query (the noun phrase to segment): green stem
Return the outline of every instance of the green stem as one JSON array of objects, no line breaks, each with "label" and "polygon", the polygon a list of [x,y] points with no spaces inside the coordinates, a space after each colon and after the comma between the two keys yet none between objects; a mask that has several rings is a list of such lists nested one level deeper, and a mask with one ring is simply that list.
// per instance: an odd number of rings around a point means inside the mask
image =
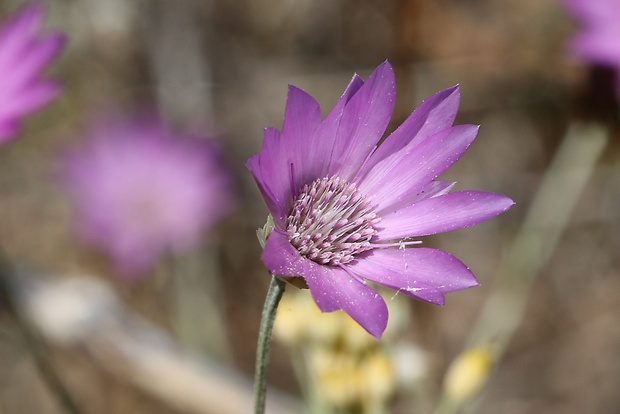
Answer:
[{"label": "green stem", "polygon": [[272,278],[263,308],[259,333],[256,355],[255,378],[254,388],[255,392],[255,414],[263,414],[265,411],[266,387],[266,377],[267,365],[269,356],[270,342],[277,308],[285,289],[286,282],[272,275]]}]

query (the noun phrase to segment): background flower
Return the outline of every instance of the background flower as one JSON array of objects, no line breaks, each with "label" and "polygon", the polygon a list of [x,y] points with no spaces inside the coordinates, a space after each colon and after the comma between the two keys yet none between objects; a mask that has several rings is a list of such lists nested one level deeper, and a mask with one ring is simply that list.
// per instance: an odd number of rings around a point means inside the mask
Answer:
[{"label": "background flower", "polygon": [[262,258],[270,271],[279,276],[303,276],[320,310],[325,312],[342,309],[373,335],[380,338],[387,324],[388,312],[385,302],[363,279],[388,287],[431,303],[444,304],[443,294],[477,285],[475,277],[463,263],[446,252],[428,248],[405,248],[420,243],[409,239],[471,226],[504,212],[515,203],[503,195],[474,191],[449,192],[456,183],[434,180],[459,159],[476,137],[479,128],[472,125],[452,126],[461,100],[458,87],[447,89],[429,98],[377,147],[387,127],[393,110],[395,90],[393,69],[387,61],[373,72],[365,83],[356,74],[332,111],[322,121],[319,105],[309,94],[290,86],[282,132],[272,129],[266,129],[262,151],[247,162],[274,219],[275,228],[267,240]]},{"label": "background flower", "polygon": [[[610,66],[620,72],[620,0],[564,0],[565,7],[577,22],[579,27],[578,31],[572,38],[569,43],[570,52],[575,56],[586,61],[602,65]],[[620,81],[617,81],[617,90],[620,97]]]},{"label": "background flower", "polygon": [[37,4],[31,4],[26,6],[9,19],[0,29],[0,142],[6,141],[14,137],[18,132],[22,118],[45,105],[58,96],[61,87],[55,82],[41,78],[41,73],[61,51],[65,43],[65,39],[62,34],[54,33],[43,35],[39,34],[45,14],[43,7]]},{"label": "background flower", "polygon": [[208,142],[172,133],[158,120],[152,117],[139,119],[109,118],[99,123],[90,133],[87,141],[70,151],[63,160],[62,184],[76,208],[78,233],[88,243],[107,252],[122,271],[129,274],[137,274],[146,270],[165,251],[179,252],[195,246],[204,234],[226,211],[231,201],[227,186],[228,178],[219,165],[216,153]]}]

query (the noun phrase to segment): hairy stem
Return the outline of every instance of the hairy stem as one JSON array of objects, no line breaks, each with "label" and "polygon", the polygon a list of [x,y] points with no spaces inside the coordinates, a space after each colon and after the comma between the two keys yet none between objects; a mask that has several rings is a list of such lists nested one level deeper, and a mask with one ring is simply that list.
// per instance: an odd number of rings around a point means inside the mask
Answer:
[{"label": "hairy stem", "polygon": [[275,317],[278,305],[285,289],[286,282],[273,276],[268,290],[263,309],[259,332],[256,356],[255,379],[254,387],[255,391],[255,414],[263,414],[265,411],[266,387],[266,374],[269,355],[270,344]]}]

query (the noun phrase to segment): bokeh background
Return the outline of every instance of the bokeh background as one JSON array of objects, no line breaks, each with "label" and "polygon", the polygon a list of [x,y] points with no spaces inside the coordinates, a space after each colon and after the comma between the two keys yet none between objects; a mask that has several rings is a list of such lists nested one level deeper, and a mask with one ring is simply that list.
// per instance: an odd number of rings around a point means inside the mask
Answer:
[{"label": "bokeh background", "polygon": [[[0,243],[9,262],[25,271],[24,281],[52,283],[89,276],[108,287],[131,315],[138,315],[201,360],[212,361],[240,378],[238,389],[245,393],[253,371],[256,335],[269,276],[262,264],[255,230],[264,224],[267,212],[244,162],[260,148],[264,126],[281,127],[288,83],[303,88],[321,103],[324,113],[334,104],[355,71],[365,78],[383,60],[389,59],[396,71],[397,99],[391,131],[427,96],[458,83],[463,97],[457,122],[483,125],[475,143],[446,176],[458,182],[457,189],[477,189],[505,193],[518,203],[508,213],[474,228],[427,238],[424,243],[450,251],[471,267],[482,286],[448,296],[445,308],[408,300],[408,321],[399,338],[423,351],[410,370],[421,373],[414,393],[392,396],[389,413],[433,413],[448,365],[466,346],[482,309],[498,285],[525,304],[524,313],[482,391],[465,410],[480,413],[618,413],[620,409],[620,260],[620,161],[618,157],[618,108],[613,91],[613,74],[604,68],[594,68],[567,56],[565,44],[575,27],[557,0],[57,0],[44,2],[50,13],[47,26],[67,33],[69,45],[49,73],[65,85],[61,99],[29,118],[21,138],[0,149]],[[54,175],[62,148],[80,140],[90,120],[109,108],[130,112],[154,107],[174,126],[187,130],[208,129],[219,141],[233,178],[236,208],[207,236],[203,245],[181,257],[164,257],[142,282],[128,284],[118,277],[103,255],[80,243],[72,230],[73,212]],[[43,331],[39,339],[50,362],[83,413],[178,413],[202,411],[172,404],[162,391],[136,384],[124,370],[114,369],[116,354],[94,355],[86,336],[76,342],[60,342]],[[20,324],[9,311],[0,311],[0,414],[67,412],[41,375]],[[571,176],[571,165],[553,171],[551,167],[569,131],[577,124],[597,123],[607,137],[603,151],[582,169],[589,171],[584,186],[555,185],[566,192],[546,199],[539,189],[546,175]],[[553,233],[559,237],[553,245],[531,245],[518,260],[530,272],[522,277],[506,257],[518,235],[533,230],[523,224],[537,197],[552,212],[569,215],[566,223],[535,221],[538,241]],[[291,350],[278,341],[274,342],[268,380],[284,399],[302,400],[302,386],[291,361]],[[6,16],[24,2],[1,0],[0,13]],[[157,374],[147,381],[166,383],[175,379]],[[203,399],[223,399],[203,388]],[[589,132],[579,137],[587,147]]]}]

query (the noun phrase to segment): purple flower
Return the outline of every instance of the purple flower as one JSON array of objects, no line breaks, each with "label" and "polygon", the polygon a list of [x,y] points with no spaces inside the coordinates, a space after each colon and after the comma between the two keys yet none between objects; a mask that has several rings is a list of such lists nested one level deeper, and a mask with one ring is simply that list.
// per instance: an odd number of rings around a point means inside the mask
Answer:
[{"label": "purple flower", "polygon": [[393,110],[395,95],[394,74],[389,62],[383,62],[364,83],[356,74],[340,99],[324,120],[317,102],[308,93],[290,85],[282,131],[266,128],[262,151],[250,159],[248,164],[276,224],[266,243],[262,259],[272,274],[303,277],[320,309],[325,312],[342,309],[374,336],[381,337],[387,323],[388,313],[384,300],[364,281],[370,281],[431,303],[444,304],[444,294],[477,285],[474,274],[460,261],[444,251],[414,246],[420,243],[412,238],[468,227],[500,214],[512,206],[513,201],[502,195],[476,191],[450,192],[455,183],[435,179],[457,161],[475,138],[479,127],[470,125],[452,126],[458,109],[460,94],[456,86],[430,97],[395,131],[378,147]]},{"label": "purple flower", "polygon": [[153,117],[134,120],[117,118],[108,118],[98,124],[91,132],[86,142],[68,152],[62,160],[62,184],[74,205],[77,215],[78,232],[86,242],[108,253],[121,271],[128,276],[139,275],[149,268],[160,255],[168,251],[179,252],[194,247],[209,228],[224,215],[231,204],[227,176],[222,170],[215,149],[206,141],[177,135],[169,131],[159,120]]},{"label": "purple flower", "polygon": [[620,97],[620,0],[564,0],[564,4],[569,13],[573,16],[580,28],[570,41],[569,46],[570,52],[576,57],[592,63],[603,65],[616,69],[618,75],[617,92]]},{"label": "purple flower", "polygon": [[65,43],[65,37],[58,33],[43,35],[39,34],[45,14],[44,10],[40,5],[30,4],[10,18],[0,29],[0,142],[4,142],[14,137],[19,131],[22,118],[52,101],[60,93],[60,87],[56,82],[42,79],[41,74],[46,67],[61,51]]}]

